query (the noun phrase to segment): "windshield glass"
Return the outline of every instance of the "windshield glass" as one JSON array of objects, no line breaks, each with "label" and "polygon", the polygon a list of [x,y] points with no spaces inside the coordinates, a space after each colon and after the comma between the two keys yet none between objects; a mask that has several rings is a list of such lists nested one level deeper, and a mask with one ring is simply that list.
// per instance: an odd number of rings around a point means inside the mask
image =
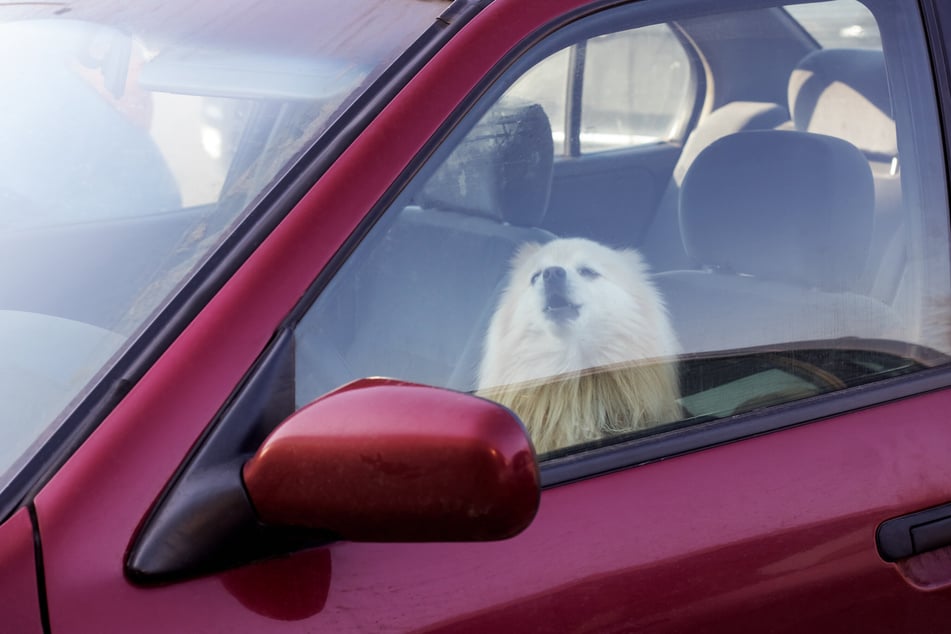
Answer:
[{"label": "windshield glass", "polygon": [[225,6],[213,2],[92,0],[76,2],[0,4],[0,190],[0,456],[0,485],[4,484],[111,363],[296,160],[433,21],[446,3],[420,0],[286,1],[233,0]]}]

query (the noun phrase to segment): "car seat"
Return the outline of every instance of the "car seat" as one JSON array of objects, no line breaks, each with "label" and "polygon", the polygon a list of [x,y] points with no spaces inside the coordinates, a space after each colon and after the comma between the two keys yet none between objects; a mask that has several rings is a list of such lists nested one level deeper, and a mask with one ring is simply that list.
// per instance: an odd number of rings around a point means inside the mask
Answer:
[{"label": "car seat", "polygon": [[[441,160],[438,154],[427,164],[433,168],[432,174],[420,173],[371,234],[318,303],[323,305],[313,327],[305,324],[298,337],[298,393],[306,392],[310,399],[352,378],[380,375],[466,390],[472,389],[484,333],[514,252],[524,242],[547,242],[553,235],[536,227],[545,215],[551,183],[554,152],[550,123],[541,105],[499,102]],[[328,368],[330,350],[336,350],[336,368]]]},{"label": "car seat", "polygon": [[658,205],[652,224],[638,248],[654,271],[691,268],[696,264],[690,261],[683,247],[678,218],[678,208],[681,184],[687,171],[699,153],[719,138],[741,131],[771,129],[788,123],[789,115],[785,108],[774,103],[743,101],[735,101],[726,104],[707,115],[687,138],[664,193]]},{"label": "car seat", "polygon": [[742,132],[719,139],[699,154],[683,180],[678,218],[687,256],[701,264],[701,269],[659,273],[654,278],[667,303],[677,333],[685,352],[724,350],[786,342],[847,337],[895,337],[899,323],[889,306],[859,291],[872,236],[875,189],[867,160],[851,143],[830,136],[784,130]]},{"label": "car seat", "polygon": [[846,140],[861,150],[869,162],[875,187],[875,213],[870,258],[860,286],[874,296],[891,303],[899,291],[906,255],[902,197],[899,170],[897,135],[890,96],[884,54],[879,50],[843,49],[825,49],[806,55],[791,74],[788,89],[789,106],[795,128],[804,131],[830,135]]}]

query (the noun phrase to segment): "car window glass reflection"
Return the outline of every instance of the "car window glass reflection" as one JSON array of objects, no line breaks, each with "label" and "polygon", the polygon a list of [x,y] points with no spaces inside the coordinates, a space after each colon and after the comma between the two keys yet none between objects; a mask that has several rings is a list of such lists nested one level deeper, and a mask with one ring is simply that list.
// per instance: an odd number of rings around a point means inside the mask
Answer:
[{"label": "car window glass reflection", "polygon": [[[277,5],[240,0],[230,4],[227,28],[220,28],[219,11],[203,3],[132,4],[110,12],[100,2],[67,7],[45,3],[5,3],[0,11],[0,138],[0,371],[0,489],[40,450],[124,353],[172,303],[172,299],[246,219],[315,141],[444,10],[437,3],[409,0],[381,3],[320,1]],[[362,37],[351,37],[358,24]]]},{"label": "car window glass reflection", "polygon": [[[951,345],[948,329],[948,236],[943,181],[924,177],[942,162],[937,131],[924,135],[921,122],[937,122],[921,32],[895,19],[893,5],[844,1],[799,5],[788,13],[769,6],[744,12],[744,22],[797,30],[790,45],[768,60],[719,59],[706,89],[736,97],[721,104],[698,91],[690,69],[702,66],[710,41],[740,51],[760,35],[732,30],[737,14],[725,11],[663,24],[629,24],[637,10],[629,7],[574,25],[512,67],[421,169],[335,277],[299,325],[296,336],[298,407],[350,379],[379,375],[449,387],[496,400],[519,414],[542,454],[705,422],[841,390],[947,363]],[[890,22],[906,56],[890,59],[878,44],[827,48],[801,37],[801,30],[840,32],[839,46],[858,36],[840,24],[855,23],[879,38],[876,19]],[[651,68],[679,68],[655,92],[611,78],[648,76]],[[642,51],[638,63],[613,49]],[[681,143],[676,124],[691,121]],[[588,72],[585,61],[598,60],[599,73]]]}]

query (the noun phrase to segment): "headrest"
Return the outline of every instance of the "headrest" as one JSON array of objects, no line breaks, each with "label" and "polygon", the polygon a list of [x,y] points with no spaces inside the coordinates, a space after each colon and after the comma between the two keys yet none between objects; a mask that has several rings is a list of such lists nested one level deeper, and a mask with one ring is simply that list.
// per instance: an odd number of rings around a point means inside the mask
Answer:
[{"label": "headrest", "polygon": [[551,185],[554,150],[551,127],[547,116],[539,104],[513,103],[502,100],[492,108],[466,136],[429,180],[415,202],[425,207],[479,214],[517,225],[532,226],[538,225],[546,213]]},{"label": "headrest", "polygon": [[697,263],[722,271],[827,290],[842,290],[854,287],[862,273],[868,255],[874,212],[874,183],[868,161],[854,146],[838,138],[795,131],[745,131],[719,139],[697,157],[682,183],[679,215],[685,250]]},{"label": "headrest", "polygon": [[674,168],[673,177],[678,185],[682,183],[683,178],[693,161],[699,153],[719,138],[739,131],[773,129],[789,121],[789,115],[785,108],[773,103],[740,101],[736,101],[725,104],[707,115],[691,133],[686,142],[677,163]]},{"label": "headrest", "polygon": [[897,135],[893,117],[883,52],[876,50],[844,49],[828,49],[814,52],[803,58],[791,75],[788,88],[789,106],[797,130],[831,135],[847,140],[864,152],[884,161],[897,155]]}]

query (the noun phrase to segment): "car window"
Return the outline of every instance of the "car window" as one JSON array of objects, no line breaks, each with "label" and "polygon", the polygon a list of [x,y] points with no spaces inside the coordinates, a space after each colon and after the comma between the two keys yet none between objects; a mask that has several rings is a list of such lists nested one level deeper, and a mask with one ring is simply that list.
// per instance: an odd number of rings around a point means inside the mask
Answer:
[{"label": "car window", "polygon": [[789,5],[784,7],[814,39],[824,48],[860,48],[881,49],[882,43],[877,23],[871,12],[857,0],[836,0],[825,4],[811,4]]},{"label": "car window", "polygon": [[[31,458],[118,357],[157,317],[183,285],[248,216],[310,146],[391,63],[432,24],[441,9],[436,3],[418,0],[274,6],[241,0],[229,5],[228,29],[219,29],[218,10],[204,3],[73,3],[66,7],[44,3],[4,3],[0,8],[0,80],[0,137],[0,342],[0,489]],[[360,30],[366,37],[349,38],[351,30]]]},{"label": "car window", "polygon": [[[885,38],[885,49],[817,48],[780,6],[720,3],[713,12],[677,14],[646,1],[592,15],[561,29],[514,61],[410,179],[302,318],[296,329],[297,406],[359,376],[383,375],[475,393],[508,406],[523,419],[539,452],[549,456],[710,422],[909,374],[947,362],[950,353],[947,202],[933,84],[922,31],[906,14],[918,9],[909,2],[869,2],[866,9]],[[662,153],[641,152],[635,164],[624,153],[604,152],[585,170],[564,171],[557,160],[568,114],[557,97],[577,84],[565,69],[583,50],[597,54],[604,77],[639,77],[644,65],[671,68],[668,33],[676,28],[708,70],[705,109],[672,165]],[[681,116],[682,89],[671,90],[679,71],[635,88],[593,91],[579,103],[607,114],[657,84],[660,96],[645,103],[635,128],[659,136]],[[553,228],[545,223],[555,185],[572,190],[573,223]],[[839,2],[808,5],[813,25],[839,23]],[[645,55],[637,64],[610,47],[633,40]],[[610,241],[593,239],[594,224],[617,220]],[[648,215],[631,220],[634,196],[650,201]],[[601,218],[604,199],[617,218]],[[606,134],[625,135],[627,128],[606,126]],[[529,79],[545,90],[526,90]]]},{"label": "car window", "polygon": [[575,154],[634,147],[680,138],[696,104],[698,93],[694,70],[683,44],[669,24],[660,24],[593,37],[552,55],[522,76],[510,90],[510,96],[541,104],[550,118],[557,154]]}]

